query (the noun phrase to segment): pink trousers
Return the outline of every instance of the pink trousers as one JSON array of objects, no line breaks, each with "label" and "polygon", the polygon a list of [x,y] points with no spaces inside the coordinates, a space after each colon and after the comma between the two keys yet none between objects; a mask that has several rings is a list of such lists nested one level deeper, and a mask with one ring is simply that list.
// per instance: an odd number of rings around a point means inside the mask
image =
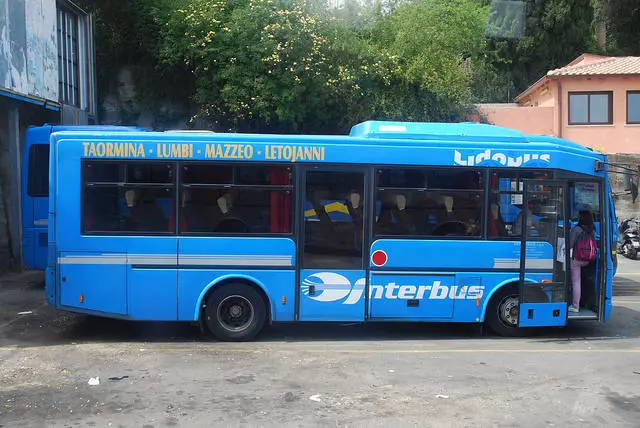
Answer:
[{"label": "pink trousers", "polygon": [[581,271],[582,267],[587,266],[588,262],[571,259],[571,271],[573,290],[572,296],[573,298],[573,306],[579,308],[580,304],[581,292]]}]

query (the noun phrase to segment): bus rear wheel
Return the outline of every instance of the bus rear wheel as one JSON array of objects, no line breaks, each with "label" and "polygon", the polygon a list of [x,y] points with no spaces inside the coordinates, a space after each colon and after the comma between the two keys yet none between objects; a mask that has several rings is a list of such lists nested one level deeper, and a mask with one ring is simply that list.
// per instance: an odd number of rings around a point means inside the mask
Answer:
[{"label": "bus rear wheel", "polygon": [[263,329],[266,319],[266,304],[262,296],[255,288],[243,283],[229,283],[213,291],[207,301],[204,313],[206,325],[210,332],[218,339],[224,341],[244,341],[251,340]]}]

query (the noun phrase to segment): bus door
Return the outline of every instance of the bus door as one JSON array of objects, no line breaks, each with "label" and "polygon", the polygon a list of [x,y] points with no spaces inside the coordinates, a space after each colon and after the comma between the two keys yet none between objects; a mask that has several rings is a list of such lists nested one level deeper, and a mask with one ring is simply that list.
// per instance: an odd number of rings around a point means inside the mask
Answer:
[{"label": "bus door", "polygon": [[568,245],[568,227],[566,203],[567,188],[566,183],[554,181],[534,181],[526,180],[524,184],[522,230],[518,231],[521,237],[519,327],[564,326],[567,322],[569,271],[569,253],[565,250]]},{"label": "bus door", "polygon": [[299,297],[299,321],[363,321],[365,313],[365,297],[366,271],[364,258],[367,226],[367,207],[370,202],[365,194],[368,175],[365,168],[351,167],[342,169],[322,167],[301,167],[300,189],[304,189],[297,203],[299,247],[298,255],[299,265],[298,289]]}]

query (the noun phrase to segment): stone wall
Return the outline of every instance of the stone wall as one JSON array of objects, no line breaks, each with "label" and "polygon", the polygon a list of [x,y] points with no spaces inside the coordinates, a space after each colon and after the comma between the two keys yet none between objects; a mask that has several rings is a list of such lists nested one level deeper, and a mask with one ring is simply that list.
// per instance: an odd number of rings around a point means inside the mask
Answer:
[{"label": "stone wall", "polygon": [[[640,186],[639,180],[640,178],[640,154],[613,154],[608,156],[610,165],[610,182],[614,199],[615,206],[618,219],[622,219],[630,217],[640,217],[640,200],[633,201],[631,193],[631,183]],[[637,172],[633,173],[624,168],[626,168]]]}]

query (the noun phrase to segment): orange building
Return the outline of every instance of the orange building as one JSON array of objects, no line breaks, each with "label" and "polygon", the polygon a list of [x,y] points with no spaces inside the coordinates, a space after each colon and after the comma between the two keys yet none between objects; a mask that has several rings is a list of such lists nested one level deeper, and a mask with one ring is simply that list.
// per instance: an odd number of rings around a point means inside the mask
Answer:
[{"label": "orange building", "polygon": [[482,104],[477,106],[480,113],[492,124],[517,129],[527,133],[551,135],[567,139],[608,154],[621,153],[640,153],[640,57],[611,57],[588,54],[583,54],[566,66],[549,72],[515,98],[515,104]]}]

